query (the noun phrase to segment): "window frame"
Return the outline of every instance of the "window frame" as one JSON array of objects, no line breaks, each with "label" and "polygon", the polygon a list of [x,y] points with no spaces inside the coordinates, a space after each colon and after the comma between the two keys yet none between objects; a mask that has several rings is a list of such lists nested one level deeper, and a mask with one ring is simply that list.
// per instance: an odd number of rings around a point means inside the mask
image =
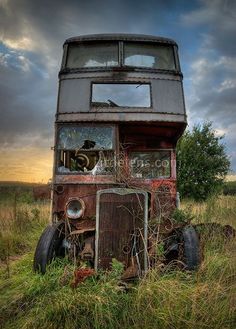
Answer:
[{"label": "window frame", "polygon": [[[175,51],[174,50],[174,45],[164,44],[159,43],[141,42],[138,43],[137,41],[125,41],[127,42],[123,42],[123,54],[122,58],[123,62],[123,67],[130,68],[137,68],[146,70],[165,71],[172,72],[177,70],[176,55]],[[164,47],[169,47],[172,51],[173,61],[174,65],[174,69],[161,68],[157,68],[146,66],[126,65],[125,62],[125,48],[126,44],[135,45],[143,45],[161,47],[166,48]]]},{"label": "window frame", "polygon": [[[119,49],[120,45],[119,44],[116,40],[112,41],[114,40],[108,41],[103,40],[99,41],[94,41],[92,42],[86,41],[79,43],[72,43],[67,45],[65,60],[64,59],[65,65],[65,69],[70,70],[88,70],[95,69],[99,70],[100,69],[102,70],[112,68],[116,68],[120,66],[120,62]],[[75,67],[71,68],[67,66],[69,57],[70,46],[75,46],[75,45],[79,46],[82,45],[82,46],[87,44],[90,45],[95,44],[93,45],[106,44],[110,44],[108,43],[116,45],[117,51],[117,65],[103,66],[102,65],[98,66],[94,66],[82,67],[84,66],[79,67]]]},{"label": "window frame", "polygon": [[[104,81],[100,82],[96,81],[92,81],[91,83],[90,90],[90,109],[91,109],[96,112],[105,112],[109,111],[109,113],[113,111],[118,112],[122,110],[127,109],[129,110],[129,112],[133,111],[137,112],[138,111],[143,111],[144,108],[146,110],[150,112],[153,106],[152,93],[152,85],[150,81],[144,81],[140,82],[134,81],[123,81],[125,82],[117,81]],[[104,85],[110,84],[108,85],[145,85],[149,86],[149,96],[150,106],[146,107],[140,106],[119,106],[115,107],[109,106],[105,107],[98,107],[94,106],[92,101],[93,97],[93,85],[99,85],[105,84]]]},{"label": "window frame", "polygon": [[130,178],[135,181],[136,180],[140,181],[145,180],[153,181],[154,180],[161,180],[172,179],[174,174],[172,166],[173,156],[173,150],[172,148],[168,149],[161,149],[157,148],[159,149],[130,149],[128,153],[128,162],[132,161],[131,160],[131,153],[145,153],[164,152],[169,152],[170,158],[169,156],[170,162],[170,174],[169,176],[151,177],[153,178],[143,177],[138,177],[132,176],[132,169],[130,164],[129,167]]},{"label": "window frame", "polygon": [[[115,159],[117,152],[118,147],[117,143],[118,137],[118,129],[116,125],[110,124],[94,124],[88,123],[84,124],[78,123],[67,123],[65,124],[58,124],[56,128],[56,141],[54,150],[56,154],[55,155],[55,160],[54,167],[55,173],[56,175],[65,176],[79,176],[83,177],[87,176],[98,177],[114,177],[116,174],[116,164]],[[66,127],[90,127],[88,126],[95,127],[102,127],[100,128],[111,127],[112,129],[112,145],[113,145],[112,149],[107,149],[103,151],[113,152],[114,154],[114,173],[112,174],[105,174],[93,175],[90,170],[90,172],[62,172],[58,171],[59,155],[62,150],[63,152],[63,149],[59,149],[58,147],[59,141],[59,135],[61,128]],[[95,149],[90,151],[101,151],[103,150],[98,150]],[[74,151],[69,149],[65,151]]]},{"label": "window frame", "polygon": [[[149,72],[151,71],[165,73],[171,73],[175,72],[181,73],[181,69],[180,69],[178,53],[176,45],[167,43],[157,42],[130,40],[121,41],[117,40],[96,40],[92,41],[86,41],[79,43],[74,42],[66,44],[64,47],[62,64],[61,69],[63,71],[65,70],[66,72],[71,71],[71,72],[80,71],[84,72],[89,71],[103,71],[118,70],[121,68],[126,69],[130,69],[135,70],[135,69]],[[112,66],[97,66],[85,67],[71,68],[67,66],[68,60],[69,49],[70,45],[77,45],[84,44],[86,43],[90,44],[109,43],[113,43],[117,45],[118,52],[117,57],[118,61],[118,65]],[[125,44],[129,44],[127,43],[134,44],[143,44],[161,46],[166,47],[164,46],[169,46],[172,50],[175,68],[176,69],[159,69],[150,67],[140,66],[132,66],[124,64],[125,58],[124,59],[125,49]]]}]

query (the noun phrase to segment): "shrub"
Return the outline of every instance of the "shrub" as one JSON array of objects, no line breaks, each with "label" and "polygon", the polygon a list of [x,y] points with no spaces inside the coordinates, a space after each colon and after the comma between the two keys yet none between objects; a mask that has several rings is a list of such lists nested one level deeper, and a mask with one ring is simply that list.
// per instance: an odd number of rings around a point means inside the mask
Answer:
[{"label": "shrub", "polygon": [[192,132],[187,131],[179,141],[177,145],[177,176],[178,190],[180,193],[181,197],[187,197],[199,201],[205,200],[209,197],[220,192],[223,185],[224,178],[228,171],[230,166],[230,162],[225,150],[225,146],[221,143],[222,137],[217,137],[212,127],[211,123],[204,123],[202,127],[198,125],[193,127]]}]

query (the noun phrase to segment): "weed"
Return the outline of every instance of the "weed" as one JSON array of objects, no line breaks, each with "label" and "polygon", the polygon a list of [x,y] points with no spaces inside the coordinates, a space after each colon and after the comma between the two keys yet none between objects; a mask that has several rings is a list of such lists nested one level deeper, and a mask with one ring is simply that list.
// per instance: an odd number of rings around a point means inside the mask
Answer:
[{"label": "weed", "polygon": [[180,209],[176,208],[173,213],[172,215],[172,219],[177,223],[190,223],[190,221],[194,218],[192,214],[191,213],[190,209]]},{"label": "weed", "polygon": [[[38,329],[59,328],[72,329],[119,329],[141,328],[186,329],[190,328],[199,329],[209,328],[220,329],[234,329],[236,322],[236,288],[235,279],[236,275],[235,240],[228,241],[218,235],[214,235],[207,232],[201,233],[201,240],[205,247],[202,263],[198,271],[191,273],[177,270],[173,271],[157,267],[151,270],[137,283],[130,284],[128,291],[121,288],[120,279],[124,265],[113,259],[111,272],[99,273],[98,277],[91,277],[79,284],[77,288],[72,289],[71,284],[75,267],[66,259],[57,259],[50,264],[45,276],[32,272],[33,258],[33,250],[40,234],[47,221],[49,213],[49,204],[28,203],[17,201],[14,211],[14,202],[5,200],[1,202],[0,212],[1,219],[0,248],[0,254],[5,264],[0,271],[0,327],[4,329]],[[190,209],[195,223],[202,222],[215,221],[219,223],[235,225],[236,204],[235,197],[225,196],[199,204],[186,201],[182,203],[184,209]],[[185,220],[185,212],[180,212],[177,217],[180,221]],[[20,253],[21,258],[13,262],[11,257]],[[163,251],[163,247],[160,243],[158,251],[161,257]]]}]

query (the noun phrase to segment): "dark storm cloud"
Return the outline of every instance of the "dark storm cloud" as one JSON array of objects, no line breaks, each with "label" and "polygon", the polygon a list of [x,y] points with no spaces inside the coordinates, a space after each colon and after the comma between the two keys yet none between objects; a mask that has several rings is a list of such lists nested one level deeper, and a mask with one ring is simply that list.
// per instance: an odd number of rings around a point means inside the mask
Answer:
[{"label": "dark storm cloud", "polygon": [[[15,140],[31,134],[42,136],[41,143],[47,134],[52,136],[53,116],[56,106],[57,72],[59,68],[62,52],[62,44],[66,38],[80,34],[111,32],[151,33],[156,34],[156,30],[153,30],[153,26],[162,31],[165,19],[169,20],[168,27],[174,22],[173,18],[176,14],[177,7],[174,0],[164,1],[123,1],[112,0],[102,1],[78,1],[74,0],[66,1],[62,0],[52,1],[39,0],[34,1],[28,0],[3,1],[0,6],[0,36],[4,46],[1,50],[0,73],[4,78],[1,82],[1,109],[0,137],[4,144],[11,143]],[[171,18],[169,9],[172,5],[172,11]]]},{"label": "dark storm cloud", "polygon": [[63,1],[65,0],[33,0],[26,0],[4,1],[0,13],[0,22],[1,34],[3,39],[19,39],[25,37],[33,38],[34,43],[34,47],[46,49],[47,51],[58,49],[65,38],[80,34],[117,32],[156,33],[160,30],[168,31],[168,27],[174,24],[179,10],[183,11],[187,8],[191,7],[188,1],[184,0],[177,1],[171,0],[159,1],[153,0],[143,1],[131,0],[127,1],[107,0],[100,1],[96,0],[89,1],[75,0]]},{"label": "dark storm cloud", "polygon": [[[0,67],[0,76],[3,77],[0,81],[0,97],[1,101],[0,112],[1,117],[0,124],[0,134],[1,146],[8,146],[14,142],[16,142],[25,135],[36,135],[48,138],[47,133],[50,129],[50,122],[53,118],[53,114],[55,110],[55,102],[52,97],[52,94],[55,93],[55,88],[52,84],[49,78],[44,77],[39,74],[39,68],[30,67],[33,65],[22,55],[18,56],[13,55],[14,59],[7,56],[4,61],[0,61],[2,64]],[[29,143],[33,142],[29,137],[28,142]]]},{"label": "dark storm cloud", "polygon": [[54,114],[56,109],[57,87],[57,73],[59,69],[62,53],[62,44],[66,38],[77,35],[93,33],[108,33],[119,32],[161,35],[174,38],[179,44],[186,85],[186,97],[190,119],[197,121],[200,117],[213,121],[215,127],[227,130],[227,140],[229,152],[233,153],[233,141],[236,136],[228,129],[235,119],[235,96],[236,70],[232,68],[234,64],[236,53],[235,41],[236,29],[236,2],[232,0],[201,0],[197,1],[173,0],[158,1],[154,0],[140,1],[94,0],[90,1],[74,0],[34,0],[0,0],[0,37],[3,47],[0,46],[0,113],[1,117],[0,126],[0,137],[1,145],[16,146],[22,141],[31,145],[50,146],[52,142]]},{"label": "dark storm cloud", "polygon": [[207,120],[212,121],[214,127],[220,131],[225,133],[225,140],[228,152],[231,157],[232,167],[236,171],[236,157],[235,148],[236,134],[235,130],[236,126],[236,51],[235,43],[236,27],[236,2],[233,0],[202,0],[199,7],[182,16],[182,21],[187,28],[198,28],[201,33],[201,42],[197,51],[192,57],[192,62],[187,74],[188,84],[187,89],[191,97],[186,97],[190,116],[192,123]]},{"label": "dark storm cloud", "polygon": [[194,102],[191,107],[192,115],[198,117],[200,112],[204,118],[209,118],[214,121],[220,126],[225,128],[234,121],[236,124],[236,95],[235,91],[236,83],[236,68],[232,61],[226,58],[222,59],[217,62],[214,62],[209,59],[201,60],[195,63],[193,67],[193,72],[192,85],[196,96],[198,100]]},{"label": "dark storm cloud", "polygon": [[182,15],[182,19],[185,24],[191,27],[193,26],[204,27],[204,30],[207,36],[205,46],[208,50],[212,49],[225,56],[236,56],[236,50],[235,44],[236,24],[235,25],[236,18],[236,4],[235,0],[200,0],[199,3],[199,8],[193,10],[185,15]]}]

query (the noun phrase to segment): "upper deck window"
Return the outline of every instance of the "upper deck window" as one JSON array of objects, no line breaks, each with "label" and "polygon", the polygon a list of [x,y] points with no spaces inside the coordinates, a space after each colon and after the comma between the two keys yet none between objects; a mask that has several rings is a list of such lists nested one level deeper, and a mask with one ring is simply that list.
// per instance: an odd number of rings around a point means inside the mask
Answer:
[{"label": "upper deck window", "polygon": [[124,65],[136,67],[143,67],[156,69],[171,70],[175,70],[175,64],[173,48],[172,46],[166,45],[147,44],[143,43],[124,43]]},{"label": "upper deck window", "polygon": [[118,43],[108,42],[102,42],[98,43],[89,43],[73,44],[69,45],[68,49],[68,53],[66,67],[71,68],[80,68],[101,67],[105,67],[118,66]]},{"label": "upper deck window", "polygon": [[151,102],[150,85],[148,84],[130,84],[126,83],[122,84],[123,83],[115,84],[117,83],[109,84],[96,84],[96,83],[92,85],[92,106],[99,108],[106,107],[112,108],[125,107],[136,107],[138,108],[147,107],[147,108],[151,106]]}]

